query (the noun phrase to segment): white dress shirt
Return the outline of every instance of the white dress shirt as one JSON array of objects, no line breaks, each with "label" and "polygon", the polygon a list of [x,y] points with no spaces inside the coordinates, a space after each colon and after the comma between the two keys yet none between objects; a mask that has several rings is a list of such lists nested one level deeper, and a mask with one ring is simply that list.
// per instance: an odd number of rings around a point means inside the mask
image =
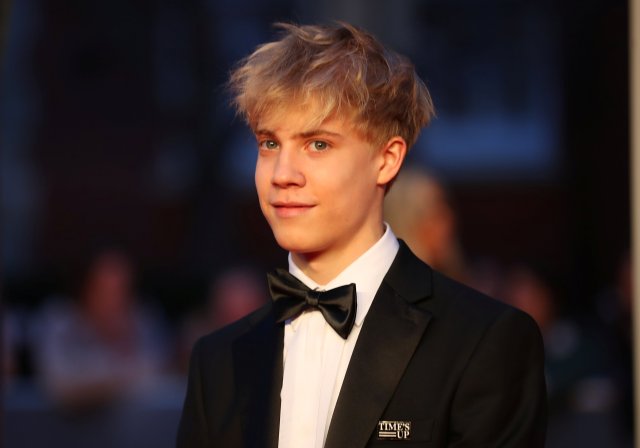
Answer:
[{"label": "white dress shirt", "polygon": [[323,448],[332,416],[351,356],[361,329],[362,323],[381,284],[399,249],[398,241],[388,225],[382,238],[326,285],[319,285],[304,274],[295,264],[289,254],[289,271],[311,289],[331,289],[355,282],[357,294],[357,307],[355,323],[347,339],[342,339],[325,320],[318,310],[310,310],[285,323],[283,358],[284,365],[283,382],[281,393],[281,406],[279,440],[278,448]]}]

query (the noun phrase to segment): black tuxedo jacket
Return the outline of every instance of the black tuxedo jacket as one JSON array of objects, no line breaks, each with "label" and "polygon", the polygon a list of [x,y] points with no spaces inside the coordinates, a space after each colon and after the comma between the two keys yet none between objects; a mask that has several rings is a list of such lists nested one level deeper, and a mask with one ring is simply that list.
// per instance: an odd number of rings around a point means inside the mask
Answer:
[{"label": "black tuxedo jacket", "polygon": [[[484,296],[439,274],[414,256],[403,242],[366,316],[349,365],[331,421],[325,448],[393,447],[540,447],[544,445],[546,422],[546,395],[543,371],[543,350],[539,329],[528,315]],[[198,341],[193,351],[187,392],[178,433],[178,448],[231,447],[277,447],[282,377],[283,326],[275,323],[270,304],[243,319]],[[393,429],[404,428],[400,423],[410,423],[409,433],[393,433]],[[379,431],[390,428],[391,439]]]}]

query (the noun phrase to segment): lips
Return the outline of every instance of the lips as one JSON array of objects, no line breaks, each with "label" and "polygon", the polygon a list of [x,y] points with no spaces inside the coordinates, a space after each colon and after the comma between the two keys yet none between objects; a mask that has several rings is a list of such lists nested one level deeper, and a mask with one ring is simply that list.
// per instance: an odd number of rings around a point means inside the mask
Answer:
[{"label": "lips", "polygon": [[299,202],[283,202],[277,201],[270,204],[274,209],[277,216],[282,217],[292,217],[299,216],[306,213],[316,205],[312,204]]}]

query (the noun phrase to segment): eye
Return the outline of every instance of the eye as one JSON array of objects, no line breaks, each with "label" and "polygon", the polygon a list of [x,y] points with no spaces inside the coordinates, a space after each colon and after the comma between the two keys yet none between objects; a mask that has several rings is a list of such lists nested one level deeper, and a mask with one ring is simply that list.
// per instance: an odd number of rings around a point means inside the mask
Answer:
[{"label": "eye", "polygon": [[324,151],[328,149],[329,148],[329,144],[327,142],[319,140],[315,140],[317,141],[312,141],[310,146],[312,150],[317,151]]},{"label": "eye", "polygon": [[276,141],[272,140],[264,140],[259,143],[259,148],[261,149],[270,150],[274,150],[278,149],[278,144]]}]

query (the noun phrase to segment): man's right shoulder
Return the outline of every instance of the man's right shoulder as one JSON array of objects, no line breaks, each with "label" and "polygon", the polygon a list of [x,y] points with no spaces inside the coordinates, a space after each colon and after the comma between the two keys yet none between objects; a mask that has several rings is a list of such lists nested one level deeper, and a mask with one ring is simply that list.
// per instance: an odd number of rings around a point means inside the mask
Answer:
[{"label": "man's right shoulder", "polygon": [[234,341],[251,330],[257,325],[270,317],[272,308],[270,301],[269,303],[254,311],[242,318],[210,333],[200,338],[196,343],[193,350],[216,351],[230,347]]}]

